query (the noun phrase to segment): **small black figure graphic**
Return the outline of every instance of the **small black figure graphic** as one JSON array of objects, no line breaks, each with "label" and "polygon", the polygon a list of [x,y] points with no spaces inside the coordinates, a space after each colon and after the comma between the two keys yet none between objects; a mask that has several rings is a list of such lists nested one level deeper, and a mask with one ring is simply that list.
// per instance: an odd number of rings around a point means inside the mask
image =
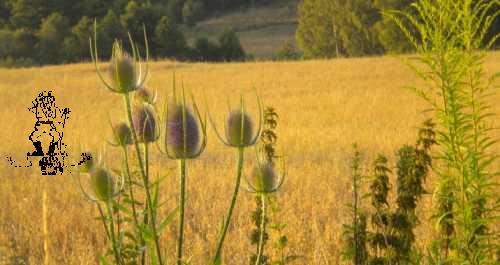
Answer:
[{"label": "small black figure graphic", "polygon": [[39,164],[43,175],[56,175],[58,171],[63,174],[64,160],[67,155],[64,149],[65,145],[63,142],[63,130],[67,119],[70,112],[69,108],[65,108],[61,109],[56,106],[54,97],[51,91],[45,91],[40,93],[36,99],[32,102],[33,106],[29,110],[35,114],[36,120],[33,132],[30,134],[29,139],[35,148],[34,152],[28,152],[27,157],[41,157]]}]

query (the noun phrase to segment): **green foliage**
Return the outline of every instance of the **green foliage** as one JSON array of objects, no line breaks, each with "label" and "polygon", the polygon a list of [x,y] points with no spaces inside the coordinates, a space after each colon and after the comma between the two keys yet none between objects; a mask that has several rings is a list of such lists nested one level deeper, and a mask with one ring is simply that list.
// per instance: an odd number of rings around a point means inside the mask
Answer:
[{"label": "green foliage", "polygon": [[245,53],[242,47],[236,32],[234,29],[225,29],[219,36],[218,40],[219,42],[219,55],[221,61],[240,61],[245,59]]},{"label": "green foliage", "polygon": [[354,144],[354,154],[350,162],[352,181],[352,203],[347,205],[352,216],[351,224],[343,224],[343,240],[342,259],[348,261],[355,265],[362,265],[366,264],[368,258],[367,243],[367,222],[365,213],[361,209],[361,193],[360,189],[364,177],[361,172],[362,160],[362,155]]},{"label": "green foliage", "polygon": [[165,16],[160,19],[157,25],[154,33],[154,37],[153,41],[156,46],[156,49],[158,56],[173,57],[181,57],[185,50],[187,45],[183,35],[174,21]]},{"label": "green foliage", "polygon": [[276,53],[275,58],[277,60],[296,60],[300,59],[301,55],[299,51],[295,48],[293,41],[287,40],[289,41],[285,41],[279,51]]},{"label": "green foliage", "polygon": [[68,21],[65,17],[58,13],[54,13],[50,15],[50,16],[43,20],[39,30],[37,34],[39,39],[38,48],[38,56],[39,60],[48,63],[60,63],[64,53],[64,38],[68,35],[70,30]]},{"label": "green foliage", "polygon": [[64,46],[66,61],[81,61],[88,57],[88,53],[89,45],[88,46],[89,39],[92,35],[93,25],[93,21],[87,17],[84,16],[71,30],[71,35],[64,40]]},{"label": "green foliage", "polygon": [[296,34],[297,44],[303,50],[305,58],[325,58],[338,57],[342,52],[342,46],[338,32],[338,29],[334,28],[333,18],[335,11],[335,1],[325,0],[304,0],[300,5],[298,10],[299,22]]},{"label": "green foliage", "polygon": [[394,11],[386,14],[398,24],[414,47],[419,53],[419,57],[409,64],[415,72],[426,84],[425,88],[413,88],[414,91],[428,102],[437,119],[439,126],[437,141],[440,147],[438,155],[439,163],[435,170],[439,177],[439,184],[436,192],[438,211],[435,216],[439,234],[430,250],[430,262],[434,264],[496,264],[494,250],[499,248],[498,232],[492,229],[500,218],[499,201],[495,198],[499,184],[494,166],[497,156],[494,151],[497,140],[491,136],[492,125],[489,99],[495,78],[486,78],[483,67],[485,52],[481,49],[492,47],[496,38],[487,38],[487,34],[498,13],[498,1],[485,1],[419,0],[413,6],[415,14]]},{"label": "green foliage", "polygon": [[104,50],[100,52],[104,58],[109,58],[111,52],[111,48],[113,44],[116,39],[122,39],[126,37],[126,32],[121,23],[119,18],[111,8],[104,17],[99,21],[98,26],[98,38],[100,43]]},{"label": "green foliage", "polygon": [[198,21],[204,16],[205,12],[205,6],[202,0],[187,0],[184,4],[182,10],[182,14],[183,22],[188,25],[193,27],[196,23]]}]

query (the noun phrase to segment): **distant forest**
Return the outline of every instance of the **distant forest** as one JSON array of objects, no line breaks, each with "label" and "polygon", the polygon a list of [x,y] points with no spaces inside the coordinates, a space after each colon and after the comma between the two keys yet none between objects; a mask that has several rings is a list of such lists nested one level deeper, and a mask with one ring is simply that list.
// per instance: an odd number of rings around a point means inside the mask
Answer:
[{"label": "distant forest", "polygon": [[[112,44],[115,39],[124,40],[123,45],[128,46],[128,31],[139,47],[144,48],[143,28],[146,28],[151,56],[158,59],[165,58],[192,61],[240,61],[248,59],[235,31],[229,28],[220,33],[217,39],[199,38],[189,45],[184,36],[182,28],[189,27],[214,14],[229,12],[233,9],[265,4],[284,0],[85,0],[78,1],[59,0],[0,0],[0,66],[9,67],[80,62],[90,60],[89,37],[94,35],[94,22],[97,22],[97,33],[100,56],[104,59],[109,57]],[[381,14],[381,10],[393,9],[407,11],[415,0],[301,0],[297,13],[298,25],[296,36],[296,44],[288,42],[284,43],[275,59],[326,58],[361,56],[412,52],[412,48],[394,23]],[[487,36],[491,39],[500,32],[500,18],[497,19]],[[499,47],[499,40],[494,47]]]},{"label": "distant forest", "polygon": [[1,0],[0,5],[0,60],[4,66],[15,66],[68,63],[89,60],[89,37],[94,35],[94,21],[97,21],[98,46],[103,57],[109,56],[112,43],[115,39],[127,40],[129,31],[133,38],[142,47],[144,43],[143,32],[143,25],[147,33],[151,55],[157,58],[172,58],[189,60],[218,61],[245,60],[245,54],[234,31],[230,28],[222,32],[216,42],[203,37],[196,40],[193,47],[189,47],[179,27],[182,24],[191,25],[215,12],[224,11],[243,6],[255,5],[267,0],[138,0],[134,1],[122,0],[83,0],[79,1],[57,0]]}]

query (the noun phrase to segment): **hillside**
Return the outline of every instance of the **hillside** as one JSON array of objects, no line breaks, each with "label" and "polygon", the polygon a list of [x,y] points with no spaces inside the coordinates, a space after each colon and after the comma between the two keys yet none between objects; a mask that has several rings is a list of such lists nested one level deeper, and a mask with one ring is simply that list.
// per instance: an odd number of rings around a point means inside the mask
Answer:
[{"label": "hillside", "polygon": [[208,37],[214,39],[223,29],[231,27],[235,29],[246,52],[255,56],[255,58],[268,58],[275,54],[286,40],[295,40],[295,32],[297,25],[297,7],[300,1],[298,0],[282,0],[271,4],[263,4],[259,5],[254,8],[245,8],[237,9],[232,11],[214,15],[200,22],[195,26],[191,28],[185,28],[186,37],[191,44],[195,39],[202,36]]}]

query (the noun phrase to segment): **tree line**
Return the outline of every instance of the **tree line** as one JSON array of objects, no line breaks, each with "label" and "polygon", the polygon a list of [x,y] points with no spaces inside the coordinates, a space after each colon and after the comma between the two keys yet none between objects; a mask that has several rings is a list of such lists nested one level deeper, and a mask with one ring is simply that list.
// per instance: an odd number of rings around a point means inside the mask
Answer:
[{"label": "tree line", "polygon": [[150,45],[150,54],[157,58],[172,58],[188,60],[203,60],[218,61],[241,60],[245,59],[245,53],[234,30],[228,29],[221,32],[216,41],[203,37],[196,39],[192,46],[188,45],[181,29],[182,25],[191,26],[212,13],[242,6],[254,5],[256,0],[140,0],[133,1],[123,0],[102,1],[98,0],[71,1],[61,0],[0,0],[0,61],[5,65],[34,65],[68,63],[89,60],[89,37],[94,34],[94,21],[96,21],[99,46],[103,57],[109,57],[112,42],[116,39],[127,40],[128,31],[139,45],[144,46],[143,30],[145,27]]}]

